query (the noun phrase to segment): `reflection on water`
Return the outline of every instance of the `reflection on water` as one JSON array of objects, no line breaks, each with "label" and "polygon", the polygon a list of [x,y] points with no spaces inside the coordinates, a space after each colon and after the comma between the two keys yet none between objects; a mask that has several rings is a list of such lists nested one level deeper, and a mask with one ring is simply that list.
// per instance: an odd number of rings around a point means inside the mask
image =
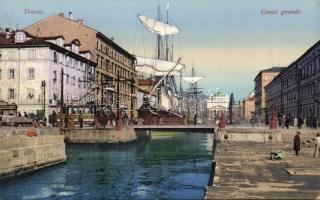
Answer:
[{"label": "reflection on water", "polygon": [[35,173],[0,183],[0,199],[95,199],[167,199],[196,199],[203,198],[204,192],[204,187],[208,182],[210,170],[212,139],[212,135],[208,134],[174,133],[161,133],[152,133],[153,140],[130,144],[113,146],[101,145],[75,145],[67,146],[67,151],[68,161],[64,164],[41,170]]}]

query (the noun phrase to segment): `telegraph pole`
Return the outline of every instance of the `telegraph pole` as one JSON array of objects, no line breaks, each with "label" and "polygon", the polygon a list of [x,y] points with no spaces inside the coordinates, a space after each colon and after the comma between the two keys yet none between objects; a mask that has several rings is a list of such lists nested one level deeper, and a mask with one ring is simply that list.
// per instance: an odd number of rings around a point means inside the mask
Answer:
[{"label": "telegraph pole", "polygon": [[104,93],[103,95],[104,91],[104,86],[103,77],[101,74],[101,107],[103,107],[103,97]]},{"label": "telegraph pole", "polygon": [[131,102],[130,100],[131,106],[130,104],[131,108],[129,109],[131,109],[130,114],[130,116],[131,120],[130,118],[131,124],[132,126],[133,124],[133,99],[134,87],[133,83],[134,85],[134,80],[132,76],[131,79],[131,97],[130,98]]},{"label": "telegraph pole", "polygon": [[43,106],[44,118],[44,120],[46,116],[45,113],[45,99],[46,89],[45,91],[46,87],[46,82],[44,79],[41,83],[41,87],[43,87]]},{"label": "telegraph pole", "polygon": [[62,134],[63,124],[63,117],[64,111],[63,113],[64,107],[64,94],[63,96],[64,92],[64,70],[62,67],[61,72],[61,84],[60,82],[61,86],[60,99],[60,134]]},{"label": "telegraph pole", "polygon": [[117,74],[117,97],[116,102],[117,100],[116,104],[117,114],[117,128],[116,126],[117,131],[121,131],[122,129],[122,120],[121,115],[119,102],[120,100],[120,72],[118,69]]}]

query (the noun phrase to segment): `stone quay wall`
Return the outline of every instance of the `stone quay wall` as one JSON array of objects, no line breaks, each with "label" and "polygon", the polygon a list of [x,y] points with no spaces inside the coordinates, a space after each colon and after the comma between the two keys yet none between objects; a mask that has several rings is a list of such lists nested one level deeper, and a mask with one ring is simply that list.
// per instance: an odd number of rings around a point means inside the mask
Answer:
[{"label": "stone quay wall", "polygon": [[148,138],[151,136],[148,132],[140,131],[136,131],[131,127],[127,127],[129,128],[124,128],[120,131],[118,131],[114,129],[109,128],[103,129],[64,129],[63,132],[65,136],[65,141],[68,143],[111,143],[109,144],[118,143],[127,143],[139,140],[139,139]]},{"label": "stone quay wall", "polygon": [[23,135],[10,135],[7,130],[5,135],[0,135],[0,179],[1,179],[21,174],[29,172],[45,167],[60,163],[66,161],[66,154],[65,149],[64,136],[58,135],[42,135],[35,137],[30,137]]},{"label": "stone quay wall", "polygon": [[275,130],[258,128],[254,129],[250,128],[228,128],[220,130],[219,130],[214,134],[216,134],[216,138],[218,141],[225,142],[250,142],[273,143],[289,143],[293,141],[293,138],[298,130],[302,133],[301,134],[300,136],[301,140],[310,140],[315,137],[316,133],[320,132],[319,130],[303,129],[302,130],[292,129],[286,130],[288,129],[277,129]]}]

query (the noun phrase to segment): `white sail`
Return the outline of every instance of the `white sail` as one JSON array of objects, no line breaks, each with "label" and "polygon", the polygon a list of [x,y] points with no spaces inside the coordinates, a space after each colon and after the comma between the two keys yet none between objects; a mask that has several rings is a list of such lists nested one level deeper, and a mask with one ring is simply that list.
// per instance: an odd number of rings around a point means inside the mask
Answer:
[{"label": "white sail", "polygon": [[[163,76],[167,74],[176,64],[176,63],[171,62],[163,60],[149,58],[136,56],[136,70],[141,73],[145,74],[149,74],[155,76]],[[169,74],[172,75],[179,75],[184,66],[185,65],[179,64],[178,64],[174,70]]]},{"label": "white sail", "polygon": [[183,77],[183,81],[184,80],[192,84],[193,84],[204,78],[205,77]]},{"label": "white sail", "polygon": [[179,31],[180,30],[176,27],[160,21],[155,20],[146,16],[139,15],[138,18],[145,27],[152,32],[160,35],[163,36],[177,34]]}]

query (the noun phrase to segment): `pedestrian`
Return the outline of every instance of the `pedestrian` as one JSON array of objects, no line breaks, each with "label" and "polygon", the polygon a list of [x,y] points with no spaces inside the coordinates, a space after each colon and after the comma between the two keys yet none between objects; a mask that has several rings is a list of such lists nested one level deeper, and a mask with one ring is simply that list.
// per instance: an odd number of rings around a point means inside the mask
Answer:
[{"label": "pedestrian", "polygon": [[317,137],[315,139],[315,148],[314,157],[318,158],[319,157],[320,145],[320,133],[317,133]]},{"label": "pedestrian", "polygon": [[279,112],[277,116],[278,120],[278,124],[280,128],[282,125],[282,117],[280,113]]},{"label": "pedestrian", "polygon": [[301,129],[303,124],[303,119],[300,117],[299,116],[298,123],[298,128]]},{"label": "pedestrian", "polygon": [[80,128],[83,128],[83,116],[81,110],[78,117],[78,119]]},{"label": "pedestrian", "polygon": [[57,123],[57,115],[55,111],[53,109],[51,116],[51,123],[53,127],[55,127]]},{"label": "pedestrian", "polygon": [[128,115],[127,117],[126,111],[123,116],[123,127],[127,127],[128,119]]},{"label": "pedestrian", "polygon": [[299,150],[300,152],[300,131],[297,131],[296,135],[295,136],[293,141],[294,145],[294,147],[293,148],[296,154],[297,157],[298,155]]},{"label": "pedestrian", "polygon": [[282,117],[282,129],[286,128],[285,127],[286,116],[284,114]]},{"label": "pedestrian", "polygon": [[197,112],[194,116],[194,125],[197,125]]},{"label": "pedestrian", "polygon": [[288,116],[286,116],[285,121],[285,126],[288,130],[289,129],[290,119]]},{"label": "pedestrian", "polygon": [[313,114],[312,119],[312,127],[313,129],[317,129],[317,119],[315,115],[316,114]]},{"label": "pedestrian", "polygon": [[69,115],[66,113],[64,116],[64,128],[68,128],[69,124]]},{"label": "pedestrian", "polygon": [[298,120],[295,116],[293,120],[293,125],[294,127],[298,127]]}]

